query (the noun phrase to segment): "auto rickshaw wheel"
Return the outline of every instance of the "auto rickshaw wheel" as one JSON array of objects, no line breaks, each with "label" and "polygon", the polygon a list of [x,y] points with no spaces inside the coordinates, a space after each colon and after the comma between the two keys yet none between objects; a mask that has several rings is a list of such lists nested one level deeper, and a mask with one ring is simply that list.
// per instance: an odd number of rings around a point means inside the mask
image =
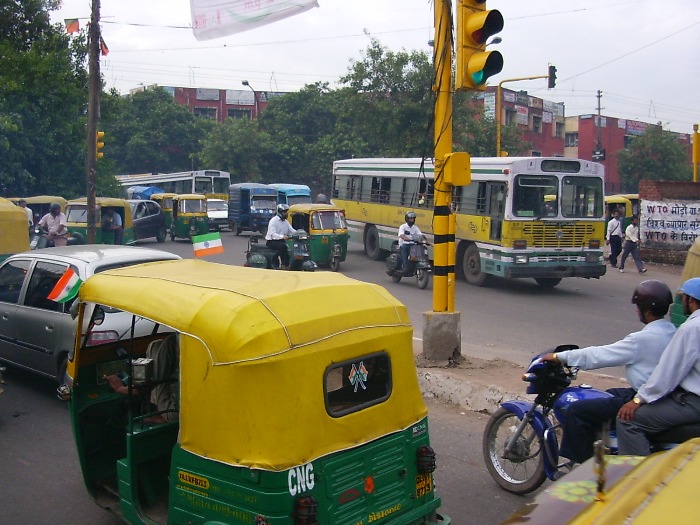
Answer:
[{"label": "auto rickshaw wheel", "polygon": [[330,269],[335,272],[339,271],[341,262],[339,257],[332,257],[330,261]]}]

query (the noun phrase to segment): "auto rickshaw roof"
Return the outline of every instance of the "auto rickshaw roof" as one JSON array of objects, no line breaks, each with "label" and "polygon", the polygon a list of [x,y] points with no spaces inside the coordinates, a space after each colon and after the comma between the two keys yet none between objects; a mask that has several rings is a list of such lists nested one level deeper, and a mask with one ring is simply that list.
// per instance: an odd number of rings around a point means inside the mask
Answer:
[{"label": "auto rickshaw roof", "polygon": [[297,213],[310,213],[314,211],[344,211],[344,209],[340,207],[329,204],[303,203],[299,203],[290,206],[290,214]]},{"label": "auto rickshaw roof", "polygon": [[149,198],[152,200],[159,200],[176,197],[179,194],[175,193],[156,193],[158,194],[154,194]]},{"label": "auto rickshaw roof", "polygon": [[[183,449],[208,460],[249,468],[283,471],[340,451],[351,449],[401,431],[421,422],[427,415],[415,369],[410,320],[404,306],[380,286],[357,281],[333,272],[289,272],[231,266],[196,260],[151,263],[106,271],[89,278],[80,288],[80,300],[108,305],[166,325],[180,332],[180,444]],[[376,354],[386,354],[391,364],[391,394],[383,401],[339,417],[328,414],[324,385],[328,369],[347,363],[358,364]]]},{"label": "auto rickshaw roof", "polygon": [[48,203],[50,204],[55,202],[60,204],[64,208],[68,200],[63,197],[59,196],[43,195],[38,196],[26,197],[24,199],[28,204],[39,203]]},{"label": "auto rickshaw roof", "polygon": [[[410,326],[410,321],[403,305],[381,287],[351,279],[336,273],[280,272],[218,264],[197,260],[181,260],[106,271],[94,276],[81,287],[80,293],[82,300],[103,304],[134,313],[202,340],[208,349],[212,364],[221,365],[274,356],[297,349],[334,334],[362,326],[393,325]],[[150,287],[155,284],[158,294],[143,294],[146,279]]]},{"label": "auto rickshaw roof", "polygon": [[26,212],[20,207],[9,200],[4,198],[0,198],[0,220],[5,221],[11,221],[22,220],[24,228],[26,234],[27,218]]}]

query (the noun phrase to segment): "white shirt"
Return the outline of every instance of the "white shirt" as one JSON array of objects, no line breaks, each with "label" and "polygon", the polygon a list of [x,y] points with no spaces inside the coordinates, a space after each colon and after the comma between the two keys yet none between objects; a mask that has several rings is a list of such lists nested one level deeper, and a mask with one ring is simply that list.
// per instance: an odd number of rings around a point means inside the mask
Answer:
[{"label": "white shirt", "polygon": [[628,383],[637,391],[650,376],[659,362],[664,351],[676,332],[675,326],[664,318],[647,323],[641,331],[630,334],[620,341],[604,346],[596,346],[556,353],[558,360],[570,366],[576,366],[586,370],[615,366],[625,366]]},{"label": "white shirt", "polygon": [[42,217],[38,224],[41,226],[46,226],[49,233],[53,233],[57,235],[67,235],[67,222],[65,214],[61,213],[54,217],[51,213],[48,213]]},{"label": "white shirt", "polygon": [[415,225],[409,226],[406,222],[399,228],[398,239],[398,243],[400,247],[404,244],[412,242],[405,240],[400,236],[405,235],[410,235],[411,239],[415,240],[419,238],[422,234],[419,228]]},{"label": "white shirt", "polygon": [[625,234],[626,240],[631,241],[635,243],[639,243],[639,227],[631,224],[625,229]]},{"label": "white shirt", "polygon": [[33,224],[33,214],[32,210],[28,207],[25,206],[24,208],[27,218],[28,222],[28,226],[32,226]]},{"label": "white shirt", "polygon": [[621,221],[619,219],[613,218],[608,222],[606,239],[609,240],[611,235],[622,236]]},{"label": "white shirt", "polygon": [[265,238],[267,240],[277,240],[284,239],[285,236],[290,236],[294,234],[295,230],[287,220],[283,219],[278,215],[271,218],[268,224],[267,232]]},{"label": "white shirt", "polygon": [[696,310],[678,329],[675,335],[664,351],[658,364],[649,378],[638,390],[638,396],[646,403],[651,403],[672,392],[679,386],[689,392],[700,395],[700,310]]}]

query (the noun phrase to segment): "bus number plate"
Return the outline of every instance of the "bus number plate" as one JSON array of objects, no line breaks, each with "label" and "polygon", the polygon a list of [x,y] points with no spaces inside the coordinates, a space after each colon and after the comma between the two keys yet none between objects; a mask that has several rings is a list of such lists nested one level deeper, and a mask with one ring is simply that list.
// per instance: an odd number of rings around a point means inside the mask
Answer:
[{"label": "bus number plate", "polygon": [[433,490],[433,486],[432,473],[426,474],[418,474],[416,477],[416,497],[420,497],[424,496],[429,493]]}]

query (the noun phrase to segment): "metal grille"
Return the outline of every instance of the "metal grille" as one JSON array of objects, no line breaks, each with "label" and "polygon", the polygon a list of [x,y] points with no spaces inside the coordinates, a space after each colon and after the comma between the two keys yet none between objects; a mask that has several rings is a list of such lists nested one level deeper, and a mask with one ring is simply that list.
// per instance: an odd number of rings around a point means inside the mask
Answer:
[{"label": "metal grille", "polygon": [[594,225],[590,224],[560,225],[549,223],[528,223],[523,226],[523,234],[528,243],[528,247],[539,248],[558,248],[582,246],[586,245],[591,236],[594,234]]}]

